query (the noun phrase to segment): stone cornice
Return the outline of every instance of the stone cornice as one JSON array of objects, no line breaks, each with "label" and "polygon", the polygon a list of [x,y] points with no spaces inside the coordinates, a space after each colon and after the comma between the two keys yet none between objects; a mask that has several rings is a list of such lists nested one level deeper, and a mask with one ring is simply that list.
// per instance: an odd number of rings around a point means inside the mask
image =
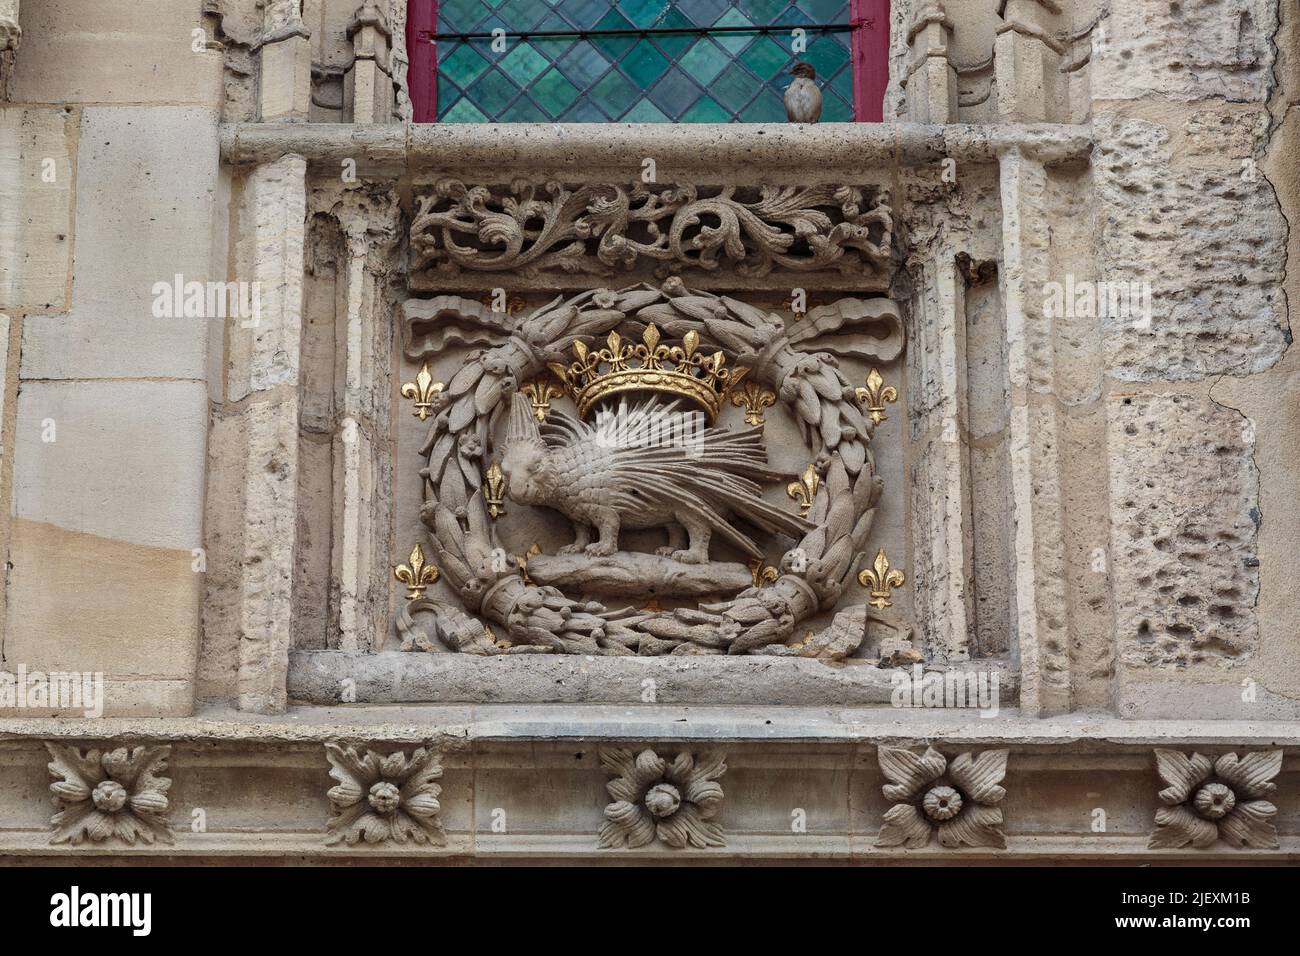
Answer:
[{"label": "stone cornice", "polygon": [[489,169],[495,182],[512,176],[623,180],[632,172],[639,174],[646,159],[654,159],[659,182],[687,179],[702,169],[738,182],[800,183],[840,181],[951,158],[961,162],[991,162],[1013,150],[1049,165],[1087,159],[1094,140],[1089,126],[1052,124],[967,125],[877,124],[739,124],[720,130],[717,126],[640,124],[452,124],[380,125],[256,123],[223,125],[220,151],[226,164],[241,165],[269,162],[289,153],[301,155],[315,166],[336,166],[349,158],[364,170],[419,177],[458,175],[480,180]]}]

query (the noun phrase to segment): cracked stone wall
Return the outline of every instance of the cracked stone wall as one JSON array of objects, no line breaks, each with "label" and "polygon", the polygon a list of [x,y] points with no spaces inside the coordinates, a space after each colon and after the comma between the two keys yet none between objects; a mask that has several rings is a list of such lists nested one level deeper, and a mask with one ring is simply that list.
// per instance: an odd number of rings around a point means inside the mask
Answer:
[{"label": "cracked stone wall", "polygon": [[1287,309],[1295,297],[1295,240],[1289,226],[1295,207],[1296,9],[1261,0],[1159,4],[1111,2],[1105,44],[1095,50],[1092,77],[1096,203],[1094,225],[1100,279],[1150,283],[1150,315],[1104,318],[1111,508],[1110,574],[1114,594],[1119,713],[1154,717],[1297,716],[1295,612],[1297,447],[1295,360]]}]

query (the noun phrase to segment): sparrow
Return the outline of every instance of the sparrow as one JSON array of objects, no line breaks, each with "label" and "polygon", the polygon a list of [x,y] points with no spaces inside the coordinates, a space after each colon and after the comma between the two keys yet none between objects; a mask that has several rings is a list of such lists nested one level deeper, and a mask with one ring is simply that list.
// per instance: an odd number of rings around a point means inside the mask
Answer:
[{"label": "sparrow", "polygon": [[784,102],[789,122],[812,123],[818,122],[822,109],[822,95],[815,81],[816,72],[813,66],[805,62],[797,62],[790,72],[795,76],[784,96]]}]

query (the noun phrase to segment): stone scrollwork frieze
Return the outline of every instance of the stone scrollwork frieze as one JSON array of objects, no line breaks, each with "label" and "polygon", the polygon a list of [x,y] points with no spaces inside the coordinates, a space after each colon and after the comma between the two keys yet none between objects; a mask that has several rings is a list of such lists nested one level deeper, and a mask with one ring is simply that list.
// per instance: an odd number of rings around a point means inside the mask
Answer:
[{"label": "stone scrollwork frieze", "polygon": [[1165,805],[1155,811],[1156,828],[1149,841],[1150,849],[1206,848],[1221,840],[1236,848],[1274,849],[1278,847],[1276,830],[1272,820],[1278,811],[1275,805],[1266,798],[1278,789],[1273,780],[1281,770],[1283,753],[1281,749],[1248,753],[1240,758],[1233,752],[1214,758],[1197,753],[1187,755],[1178,751],[1157,749],[1155,753],[1158,776],[1167,785],[1158,795]]},{"label": "stone scrollwork frieze", "polygon": [[370,844],[391,842],[443,845],[446,839],[440,816],[440,786],[437,782],[443,772],[438,751],[432,748],[417,748],[411,753],[401,750],[385,755],[371,749],[328,743],[324,747],[331,767],[330,776],[338,783],[327,792],[333,812],[327,823],[327,844],[344,843],[351,847],[360,841]]},{"label": "stone scrollwork frieze", "polygon": [[[620,290],[598,289],[557,299],[524,317],[494,313],[472,300],[448,295],[405,304],[404,351],[409,360],[421,362],[453,343],[490,347],[471,356],[434,400],[422,456],[425,500],[421,510],[444,580],[459,600],[414,599],[399,612],[396,626],[405,648],[445,648],[472,654],[551,653],[622,655],[761,653],[840,658],[862,643],[815,640],[787,645],[801,622],[835,607],[861,558],[883,488],[869,447],[875,428],[837,364],[840,356],[889,362],[901,355],[904,331],[897,307],[887,299],[845,299],[819,307],[788,329],[779,317],[732,298],[689,289],[676,277],[657,288],[643,283]],[[804,516],[777,510],[758,495],[759,483],[774,478],[765,463],[761,430],[705,430],[700,437],[702,456],[678,462],[661,449],[591,456],[586,452],[599,440],[590,423],[550,410],[543,437],[531,403],[515,395],[523,384],[550,370],[581,409],[591,388],[616,393],[624,376],[659,396],[661,411],[693,400],[716,413],[723,397],[695,394],[723,389],[721,369],[733,369],[772,392],[803,432],[820,488]],[[527,580],[499,540],[484,479],[498,455],[507,480],[505,495],[518,504],[558,509],[575,523],[575,544],[530,562]],[[690,609],[616,608],[567,594],[543,575],[543,564],[575,586],[569,592],[598,593],[614,574],[634,584],[648,580],[692,594],[735,595]],[[708,560],[708,535],[723,536],[758,558],[754,543],[729,524],[736,513],[763,530],[790,535],[796,546],[781,560],[777,577],[752,588],[747,566]],[[619,524],[631,528],[668,527],[670,545],[656,553],[617,551]],[[504,453],[493,447],[501,422],[511,423]],[[493,639],[491,625],[506,629],[505,646]],[[596,350],[610,353],[593,372]]]},{"label": "stone scrollwork frieze", "polygon": [[604,849],[625,847],[632,849],[646,846],[657,840],[675,849],[719,847],[726,846],[721,827],[712,820],[720,811],[724,795],[718,780],[726,771],[725,756],[720,752],[703,753],[697,756],[684,750],[668,761],[649,748],[639,752],[622,748],[607,748],[600,751],[601,765],[615,776],[605,784],[612,801],[604,810],[605,821],[599,833],[598,847]]},{"label": "stone scrollwork frieze", "polygon": [[745,277],[761,277],[777,271],[869,275],[884,271],[890,259],[893,225],[888,192],[882,187],[845,185],[736,187],[732,186],[591,184],[571,187],[554,181],[540,185],[520,180],[501,186],[475,185],[444,177],[418,198],[411,228],[412,270],[512,272],[533,278],[548,273],[607,275],[650,262],[660,277],[691,271],[714,273],[725,263]]},{"label": "stone scrollwork frieze", "polygon": [[936,834],[939,843],[946,848],[987,847],[1006,849],[1006,839],[1000,828],[1003,822],[1003,813],[999,805],[1005,795],[1001,782],[1006,772],[1009,751],[1004,749],[990,750],[977,754],[963,753],[949,761],[931,746],[919,755],[909,750],[883,747],[878,752],[879,767],[889,782],[883,786],[884,797],[895,804],[885,813],[876,845],[882,847],[924,848]]},{"label": "stone scrollwork frieze", "polygon": [[137,843],[174,842],[168,815],[169,803],[167,793],[173,782],[165,775],[171,751],[170,746],[121,747],[110,750],[91,749],[84,751],[73,745],[46,743],[51,760],[47,768],[55,781],[49,786],[58,810],[50,820],[54,830],[49,842],[79,844],[86,840],[99,843],[115,838],[131,846]]}]

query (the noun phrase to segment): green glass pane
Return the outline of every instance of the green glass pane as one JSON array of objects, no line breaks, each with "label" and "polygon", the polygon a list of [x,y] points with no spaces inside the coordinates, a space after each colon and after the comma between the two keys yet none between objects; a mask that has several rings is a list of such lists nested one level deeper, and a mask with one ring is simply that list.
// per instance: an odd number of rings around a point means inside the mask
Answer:
[{"label": "green glass pane", "polygon": [[506,0],[498,6],[498,13],[510,26],[513,31],[521,31],[534,27],[542,16],[550,11],[533,0]]},{"label": "green glass pane", "polygon": [[438,28],[440,32],[470,32],[475,25],[490,13],[491,9],[479,0],[443,0],[438,7]]},{"label": "green glass pane", "polygon": [[[733,56],[737,55],[753,40],[753,35],[745,33],[737,34],[723,34],[715,37],[716,41]],[[718,19],[715,25],[732,27],[739,26],[753,26],[753,21],[737,10],[732,9]]]},{"label": "green glass pane", "polygon": [[549,122],[552,118],[525,95],[519,98],[498,116],[499,122]]},{"label": "green glass pane", "polygon": [[671,118],[677,118],[687,110],[701,95],[701,91],[682,70],[674,67],[652,88],[648,95],[650,100]]},{"label": "green glass pane", "polygon": [[[636,37],[618,36],[616,37],[596,37],[590,42],[612,60],[616,60],[638,43]],[[629,29],[633,26],[628,20],[615,10],[611,10],[595,24],[598,29],[608,30],[623,29]]]},{"label": "green glass pane", "polygon": [[608,118],[595,103],[584,97],[558,118],[562,122],[592,123],[609,122]]},{"label": "green glass pane", "polygon": [[642,39],[624,58],[620,64],[629,77],[642,89],[647,89],[654,84],[669,66],[669,61],[648,40]]},{"label": "green glass pane", "polygon": [[711,26],[730,6],[729,0],[691,0],[685,6],[684,11],[696,26]]},{"label": "green glass pane", "polygon": [[729,56],[710,40],[704,39],[694,45],[679,61],[680,66],[703,86],[707,87],[713,80],[729,63]]},{"label": "green glass pane", "polygon": [[560,60],[559,66],[568,78],[581,89],[587,89],[608,70],[610,63],[597,48],[588,43],[578,43]]},{"label": "green glass pane", "polygon": [[495,116],[509,104],[519,92],[519,87],[496,69],[492,69],[467,89],[467,95],[487,116]]},{"label": "green glass pane", "polygon": [[829,85],[834,92],[844,99],[851,103],[854,96],[854,77],[852,67],[845,65],[835,76]]},{"label": "green glass pane", "polygon": [[775,25],[786,21],[776,19],[778,15],[788,4],[790,0],[739,0],[736,6],[755,23],[766,25]]},{"label": "green glass pane", "polygon": [[728,111],[711,98],[703,95],[681,118],[680,122],[695,123],[727,123],[733,118]]},{"label": "green glass pane", "polygon": [[790,6],[777,15],[774,22],[784,25],[810,25],[817,22],[796,6]]},{"label": "green glass pane", "polygon": [[[691,34],[661,34],[653,36],[654,40],[658,45],[671,59],[675,60],[683,54],[689,48],[698,41],[699,36]],[[694,26],[678,9],[672,8],[657,25],[673,29]]]},{"label": "green glass pane", "polygon": [[622,117],[622,121],[633,123],[643,123],[670,122],[669,118],[648,100],[640,100],[627,114]]},{"label": "green glass pane", "polygon": [[823,23],[839,23],[848,22],[849,16],[848,4],[841,0],[796,0],[798,8],[807,14],[814,22]]},{"label": "green glass pane", "polygon": [[578,94],[578,90],[558,69],[553,67],[537,81],[529,91],[530,96],[553,117],[557,117],[571,106]]},{"label": "green glass pane", "polygon": [[737,64],[733,63],[713,82],[708,91],[717,101],[735,113],[739,113],[752,97],[762,83]]},{"label": "green glass pane", "polygon": [[613,4],[610,0],[565,0],[563,4],[556,5],[558,9],[570,23],[578,27],[586,28],[590,27],[600,19]]},{"label": "green glass pane", "polygon": [[837,70],[849,60],[850,55],[849,51],[829,37],[822,37],[810,43],[806,52],[802,55],[801,59],[811,64],[815,69],[819,79],[833,76]]},{"label": "green glass pane", "polygon": [[444,76],[440,76],[437,84],[438,102],[438,115],[445,113],[462,96],[462,91]]},{"label": "green glass pane", "polygon": [[743,122],[759,123],[764,122],[785,122],[787,119],[781,95],[770,89],[764,89],[755,101],[740,112],[740,117]]},{"label": "green glass pane", "polygon": [[738,58],[757,76],[767,81],[775,80],[791,58],[790,54],[775,41],[767,36],[762,36],[755,40]]},{"label": "green glass pane", "polygon": [[441,121],[452,123],[467,123],[486,122],[488,118],[467,99],[462,99],[440,117]]},{"label": "green glass pane", "polygon": [[550,65],[547,59],[539,53],[528,42],[517,42],[514,48],[501,59],[498,65],[517,83],[522,86],[527,86]]},{"label": "green glass pane", "polygon": [[467,86],[480,76],[490,63],[467,43],[459,43],[439,62],[439,72],[463,88]]},{"label": "green glass pane", "polygon": [[[528,41],[533,48],[553,62],[557,62],[572,48],[581,44],[570,38],[533,38]],[[567,26],[559,28],[567,30]]]},{"label": "green glass pane", "polygon": [[668,0],[619,0],[617,6],[636,26],[644,28],[655,24],[668,6]]},{"label": "green glass pane", "polygon": [[855,119],[851,102],[847,102],[831,91],[823,96],[823,109],[820,122],[851,122]]},{"label": "green glass pane", "polygon": [[598,102],[612,118],[619,118],[640,97],[640,90],[615,69],[596,83],[591,92],[592,98]]}]

